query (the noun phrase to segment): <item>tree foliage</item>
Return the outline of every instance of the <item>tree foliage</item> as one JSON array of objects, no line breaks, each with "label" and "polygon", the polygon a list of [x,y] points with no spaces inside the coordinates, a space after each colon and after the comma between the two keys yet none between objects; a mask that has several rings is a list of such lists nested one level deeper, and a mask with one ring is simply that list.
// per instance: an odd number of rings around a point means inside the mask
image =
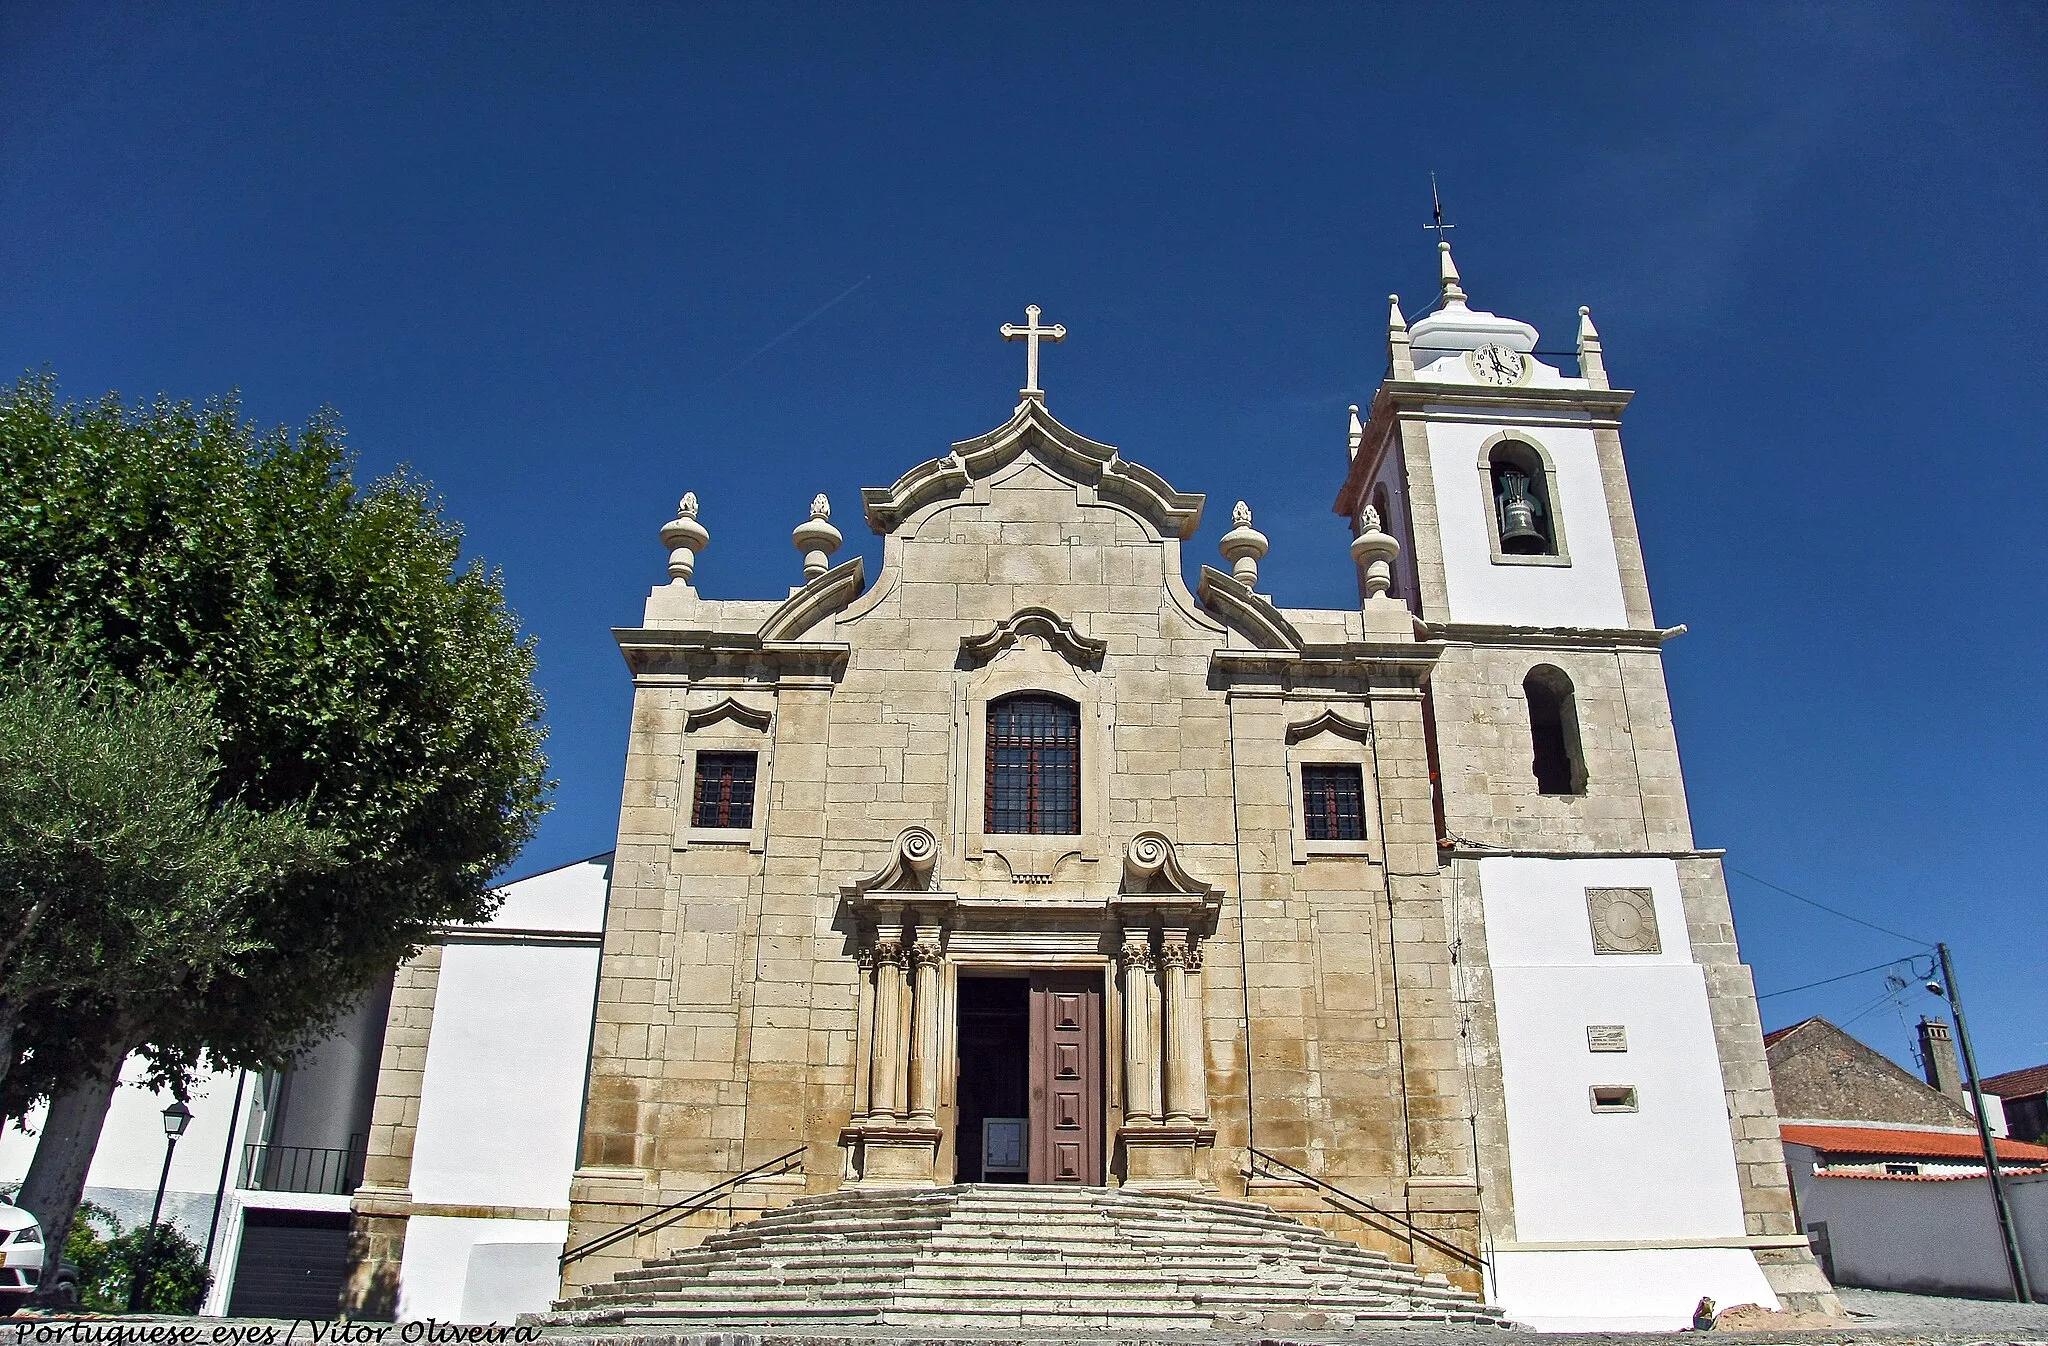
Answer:
[{"label": "tree foliage", "polygon": [[[112,1213],[90,1201],[82,1203],[66,1244],[65,1257],[77,1267],[79,1308],[105,1313],[126,1313],[148,1230],[145,1224],[126,1231]],[[150,1272],[142,1304],[142,1312],[187,1315],[196,1313],[203,1302],[211,1281],[199,1247],[172,1224],[160,1221],[150,1255]]]},{"label": "tree foliage", "polygon": [[[32,663],[0,674],[0,911],[8,912],[0,953],[0,1097],[37,1098],[67,1078],[66,1065],[101,1034],[127,1034],[143,1022],[167,1041],[178,1039],[182,1010],[203,1003],[218,984],[246,973],[254,955],[270,952],[270,935],[256,922],[262,895],[286,881],[327,871],[337,848],[332,835],[306,826],[302,804],[261,812],[216,795],[218,726],[200,692],[153,682],[138,688],[104,684]],[[43,1024],[42,1041],[30,1043],[34,1071],[13,1071],[18,1029],[26,1018]],[[66,1043],[62,1054],[50,1050],[53,1032]]]},{"label": "tree foliage", "polygon": [[204,699],[216,724],[213,800],[268,816],[291,808],[332,841],[332,867],[318,875],[301,873],[247,896],[245,943],[175,1031],[143,1033],[161,1070],[176,1078],[206,1050],[222,1065],[275,1065],[442,924],[487,918],[489,879],[519,852],[544,810],[547,788],[533,650],[505,605],[499,576],[461,560],[461,535],[424,482],[401,474],[358,488],[336,418],[323,413],[301,430],[256,431],[231,397],[200,407],[165,400],[130,410],[112,395],[87,405],[59,404],[54,379],[44,374],[0,396],[0,665],[48,659],[91,672],[100,685],[165,686]]}]

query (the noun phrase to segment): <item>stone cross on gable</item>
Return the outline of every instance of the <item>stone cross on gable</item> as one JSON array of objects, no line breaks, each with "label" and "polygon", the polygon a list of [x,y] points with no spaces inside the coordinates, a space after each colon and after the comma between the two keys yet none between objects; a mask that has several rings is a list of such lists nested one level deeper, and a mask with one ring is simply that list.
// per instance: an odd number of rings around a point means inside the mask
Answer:
[{"label": "stone cross on gable", "polygon": [[1043,327],[1039,322],[1040,307],[1034,304],[1026,307],[1027,323],[1021,326],[1006,322],[1000,329],[1001,336],[1007,341],[1025,340],[1027,344],[1027,385],[1021,390],[1024,396],[1042,400],[1043,394],[1038,385],[1039,345],[1040,340],[1056,343],[1064,340],[1067,331],[1061,323]]}]

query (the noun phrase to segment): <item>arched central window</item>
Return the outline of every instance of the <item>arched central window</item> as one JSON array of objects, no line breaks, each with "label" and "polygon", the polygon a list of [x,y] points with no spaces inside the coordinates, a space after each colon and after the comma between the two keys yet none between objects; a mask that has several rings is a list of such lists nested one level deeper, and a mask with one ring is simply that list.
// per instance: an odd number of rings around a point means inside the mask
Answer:
[{"label": "arched central window", "polygon": [[1080,832],[1080,741],[1078,708],[1068,701],[1045,694],[1019,694],[994,702],[988,710],[985,817],[988,833],[1076,835]]}]

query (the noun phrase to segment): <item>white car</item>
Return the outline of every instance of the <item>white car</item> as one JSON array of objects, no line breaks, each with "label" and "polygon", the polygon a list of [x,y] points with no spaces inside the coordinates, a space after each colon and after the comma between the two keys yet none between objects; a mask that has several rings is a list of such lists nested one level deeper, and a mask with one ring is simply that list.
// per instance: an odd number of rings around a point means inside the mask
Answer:
[{"label": "white car", "polygon": [[[11,1314],[22,1306],[39,1287],[45,1266],[45,1245],[39,1225],[34,1216],[0,1195],[0,1315]],[[57,1264],[58,1299],[51,1307],[62,1309],[76,1308],[76,1269],[60,1259]]]},{"label": "white car", "polygon": [[0,1249],[0,1309],[10,1313],[21,1306],[38,1287],[44,1263],[45,1249],[38,1222],[32,1214],[0,1198]]}]

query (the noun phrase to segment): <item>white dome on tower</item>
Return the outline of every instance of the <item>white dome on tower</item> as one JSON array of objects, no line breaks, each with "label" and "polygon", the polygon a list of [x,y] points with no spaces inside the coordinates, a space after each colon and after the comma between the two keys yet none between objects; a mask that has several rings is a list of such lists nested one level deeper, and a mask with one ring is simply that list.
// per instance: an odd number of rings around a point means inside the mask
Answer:
[{"label": "white dome on tower", "polygon": [[1438,309],[1410,325],[1410,341],[1418,370],[1446,354],[1463,353],[1491,343],[1526,355],[1536,349],[1538,330],[1531,324],[1469,307],[1447,241],[1439,244],[1441,256],[1442,297]]}]

